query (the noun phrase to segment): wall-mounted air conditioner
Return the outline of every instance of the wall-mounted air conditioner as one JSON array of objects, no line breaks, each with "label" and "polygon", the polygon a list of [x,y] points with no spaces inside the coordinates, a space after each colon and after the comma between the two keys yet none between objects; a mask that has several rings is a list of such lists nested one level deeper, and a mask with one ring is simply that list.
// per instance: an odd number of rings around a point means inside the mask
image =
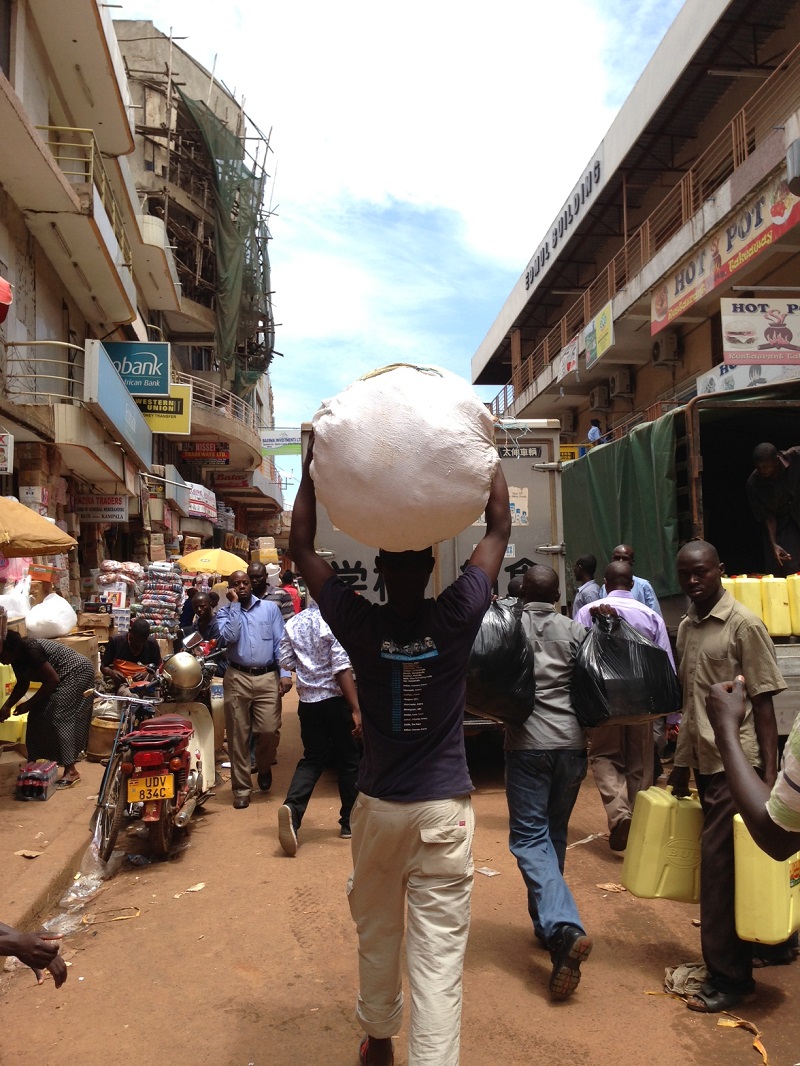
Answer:
[{"label": "wall-mounted air conditioner", "polygon": [[575,409],[570,409],[560,413],[560,433],[564,435],[575,433],[576,427]]},{"label": "wall-mounted air conditioner", "polygon": [[630,397],[632,390],[631,371],[627,368],[622,368],[611,374],[609,382],[610,398]]},{"label": "wall-mounted air conditioner", "polygon": [[597,386],[590,392],[590,410],[594,412],[609,411],[609,391],[608,386]]},{"label": "wall-mounted air conditioner", "polygon": [[680,359],[680,341],[677,332],[671,330],[660,333],[654,340],[652,347],[652,362],[654,366],[672,366],[678,363]]}]

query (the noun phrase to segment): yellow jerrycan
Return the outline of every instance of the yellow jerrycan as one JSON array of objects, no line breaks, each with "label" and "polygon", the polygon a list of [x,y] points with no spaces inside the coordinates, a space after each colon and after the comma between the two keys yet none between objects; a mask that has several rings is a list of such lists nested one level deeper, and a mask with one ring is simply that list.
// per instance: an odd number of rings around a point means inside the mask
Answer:
[{"label": "yellow jerrycan", "polygon": [[755,844],[740,815],[734,815],[735,914],[736,932],[741,939],[768,944],[780,944],[800,928],[800,851],[784,861],[773,860]]},{"label": "yellow jerrycan", "polygon": [[787,637],[792,634],[792,630],[787,578],[766,575],[761,578],[762,617],[770,635],[774,637]]},{"label": "yellow jerrycan", "polygon": [[621,876],[622,883],[633,895],[643,898],[661,898],[696,904],[700,897],[700,839],[703,823],[703,815],[697,793],[693,791],[689,797],[678,798],[668,789],[653,786],[637,793]]},{"label": "yellow jerrycan", "polygon": [[733,593],[736,599],[762,619],[761,578],[745,575],[733,577],[734,587]]},{"label": "yellow jerrycan", "polygon": [[793,574],[786,578],[790,612],[791,630],[793,635],[800,636],[800,574]]}]

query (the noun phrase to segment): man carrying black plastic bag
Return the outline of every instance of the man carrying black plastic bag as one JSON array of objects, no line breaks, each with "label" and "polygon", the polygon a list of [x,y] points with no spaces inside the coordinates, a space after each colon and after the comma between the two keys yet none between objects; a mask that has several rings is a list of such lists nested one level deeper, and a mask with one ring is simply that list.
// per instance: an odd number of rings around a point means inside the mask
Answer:
[{"label": "man carrying black plastic bag", "polygon": [[[632,597],[633,577],[629,563],[611,562],[604,573],[608,596],[581,609],[575,619],[591,630],[593,618],[599,613],[620,619],[613,630],[607,616],[602,629],[595,628],[581,650],[573,679],[573,698],[578,719],[592,729],[589,760],[608,820],[610,848],[615,851],[625,851],[636,793],[653,784],[653,745],[652,720],[639,724],[621,724],[619,719],[629,715],[665,715],[680,708],[680,695],[669,641],[662,617]],[[625,634],[625,623],[633,630]]]}]

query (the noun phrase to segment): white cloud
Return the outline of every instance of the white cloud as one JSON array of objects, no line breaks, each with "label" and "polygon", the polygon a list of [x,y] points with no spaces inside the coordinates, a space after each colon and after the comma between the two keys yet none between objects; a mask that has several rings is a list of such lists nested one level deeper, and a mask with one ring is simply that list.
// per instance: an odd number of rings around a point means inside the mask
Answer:
[{"label": "white cloud", "polygon": [[208,0],[136,0],[114,16],[152,19],[160,30],[182,38],[180,46],[211,70],[230,88],[262,130],[272,130],[270,170],[275,175],[271,254],[278,350],[273,372],[277,424],[289,425],[313,413],[319,401],[376,364],[411,359],[441,363],[468,378],[469,360],[677,9],[681,0],[566,0],[500,0],[492,6],[476,0],[409,0],[403,5],[347,0],[343,3],[233,0],[222,7]]}]

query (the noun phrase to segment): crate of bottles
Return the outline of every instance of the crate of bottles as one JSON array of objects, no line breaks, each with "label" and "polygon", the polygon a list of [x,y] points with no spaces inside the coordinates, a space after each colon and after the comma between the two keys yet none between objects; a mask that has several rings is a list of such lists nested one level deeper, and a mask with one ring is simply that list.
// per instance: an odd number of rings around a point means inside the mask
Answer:
[{"label": "crate of bottles", "polygon": [[23,801],[34,800],[43,801],[49,799],[55,790],[58,773],[58,766],[56,762],[45,760],[38,760],[23,764],[18,775],[15,793],[15,799]]}]

